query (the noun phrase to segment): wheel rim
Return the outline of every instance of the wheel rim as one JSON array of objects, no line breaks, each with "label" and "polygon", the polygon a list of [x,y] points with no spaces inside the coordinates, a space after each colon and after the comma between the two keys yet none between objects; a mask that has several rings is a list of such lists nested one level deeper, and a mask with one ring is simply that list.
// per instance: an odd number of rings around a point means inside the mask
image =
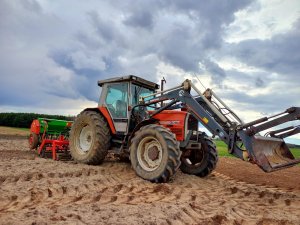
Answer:
[{"label": "wheel rim", "polygon": [[138,146],[137,151],[137,158],[140,166],[145,170],[150,172],[153,171],[158,168],[161,163],[162,159],[162,147],[160,143],[156,138],[152,137],[145,137],[145,138],[141,140]]},{"label": "wheel rim", "polygon": [[79,149],[79,153],[84,154],[88,152],[89,151],[92,144],[92,129],[90,125],[87,125],[83,127],[79,135],[78,141],[77,144],[77,149]]}]

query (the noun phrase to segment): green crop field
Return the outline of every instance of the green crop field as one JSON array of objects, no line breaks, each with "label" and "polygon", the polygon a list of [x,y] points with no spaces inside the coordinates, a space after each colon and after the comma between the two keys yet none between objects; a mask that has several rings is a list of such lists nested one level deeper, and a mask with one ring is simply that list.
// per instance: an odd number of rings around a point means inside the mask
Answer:
[{"label": "green crop field", "polygon": [[295,158],[300,158],[300,149],[298,148],[291,148],[291,151]]},{"label": "green crop field", "polygon": [[[235,157],[233,156],[232,155],[228,153],[227,146],[225,143],[219,140],[214,140],[215,144],[216,144],[219,156],[231,157]],[[291,151],[295,158],[300,158],[300,148],[290,148]]]},{"label": "green crop field", "polygon": [[223,141],[218,140],[214,140],[215,143],[218,151],[219,156],[223,156],[234,157],[234,156],[228,153],[227,146]]}]

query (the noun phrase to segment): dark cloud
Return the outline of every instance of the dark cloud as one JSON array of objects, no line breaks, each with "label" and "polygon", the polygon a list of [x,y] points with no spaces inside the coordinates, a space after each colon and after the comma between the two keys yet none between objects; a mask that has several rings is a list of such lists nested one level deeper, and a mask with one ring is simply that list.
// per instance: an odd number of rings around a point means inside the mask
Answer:
[{"label": "dark cloud", "polygon": [[98,13],[98,12],[93,10],[87,13],[90,20],[98,35],[101,37],[108,43],[115,40],[119,35],[116,28],[115,29],[114,24],[112,21],[106,20],[100,17]]},{"label": "dark cloud", "polygon": [[[99,94],[97,80],[125,74],[136,74],[153,81],[157,81],[157,67],[161,63],[178,68],[185,72],[201,72],[211,74],[212,83],[221,86],[226,98],[236,101],[249,102],[249,106],[243,104],[243,108],[258,107],[268,110],[275,110],[270,105],[274,105],[271,95],[260,94],[259,100],[242,92],[248,88],[263,89],[271,83],[271,77],[264,73],[243,73],[239,71],[226,71],[214,60],[214,56],[221,56],[230,55],[239,59],[248,65],[261,68],[267,71],[285,74],[298,81],[299,61],[299,22],[290,32],[276,36],[269,40],[250,40],[235,44],[227,44],[227,51],[221,51],[224,44],[223,36],[227,26],[234,21],[236,12],[252,5],[250,0],[206,1],[182,0],[138,1],[89,1],[89,3],[74,2],[73,8],[65,12],[67,3],[63,1],[59,3],[52,2],[45,4],[36,0],[13,1],[3,0],[0,4],[0,72],[1,76],[0,88],[1,92],[0,105],[11,105],[15,106],[32,105],[38,105],[53,96],[66,99],[77,99],[82,98],[97,101]],[[221,84],[226,80],[232,80],[240,84],[244,84],[244,89],[237,93],[232,87]],[[165,75],[168,81],[168,85],[181,83],[184,78],[171,73]],[[296,98],[287,98],[293,93],[287,92],[278,97],[282,102],[290,100],[297,102]],[[199,62],[203,66],[201,71],[199,67]]]},{"label": "dark cloud", "polygon": [[[225,54],[235,58],[249,66],[261,72],[251,72],[243,73],[235,71],[226,71],[231,80],[236,80],[239,85],[243,84],[242,92],[235,90],[231,90],[223,94],[229,99],[242,103],[242,108],[246,110],[255,110],[269,114],[274,112],[278,112],[292,106],[299,106],[300,102],[299,98],[300,90],[299,92],[300,78],[299,74],[300,68],[300,41],[300,20],[298,20],[288,32],[275,35],[271,39],[261,40],[255,39],[242,41],[234,44],[227,44],[227,50]],[[247,90],[255,91],[256,95],[251,95],[247,94]],[[268,87],[268,91],[260,92],[260,90]]]},{"label": "dark cloud", "polygon": [[193,41],[195,33],[192,28],[187,25],[177,24],[174,28],[162,38],[158,47],[157,45],[157,50],[156,54],[165,62],[169,63],[182,69],[186,71],[197,71],[199,67],[198,65],[199,61],[203,55],[203,48],[201,42],[197,43]]},{"label": "dark cloud", "polygon": [[266,84],[265,83],[262,79],[263,78],[257,77],[255,81],[256,88],[257,87],[261,88],[259,87],[265,87]]},{"label": "dark cloud", "polygon": [[257,88],[255,89],[263,88],[267,86],[272,82],[273,76],[268,72],[254,71],[242,72],[234,69],[230,69],[225,71],[229,80],[237,84],[245,90],[252,89]]},{"label": "dark cloud", "polygon": [[[95,9],[87,12],[89,25],[93,28],[87,34],[84,28],[79,28],[76,35],[77,45],[80,46],[82,52],[89,52],[90,57],[102,57],[108,62],[113,62],[103,71],[98,71],[100,76],[120,74],[129,73],[134,73],[149,78],[149,75],[155,74],[155,68],[159,59],[163,62],[168,63],[185,71],[191,71],[195,72],[199,71],[199,61],[204,61],[207,65],[207,72],[212,73],[214,78],[220,83],[225,76],[225,72],[218,65],[207,58],[207,54],[221,45],[222,41],[221,33],[224,25],[232,22],[234,18],[233,13],[239,9],[248,5],[250,1],[229,2],[226,6],[216,1],[210,3],[189,1],[185,2],[177,1],[159,1],[152,3],[141,1],[135,1],[131,3],[125,2],[112,3],[116,10],[123,14],[125,19],[121,17],[111,20],[108,18],[103,18]],[[82,75],[74,65],[74,60],[72,56],[74,53],[74,49],[64,50],[64,58],[71,59],[69,63],[65,64],[63,58],[60,63],[54,58],[57,63],[72,70],[77,74]],[[144,28],[148,31],[146,33],[137,28]],[[208,16],[215,13],[217,11],[218,16]],[[83,95],[90,96],[85,93]]]},{"label": "dark cloud", "polygon": [[20,2],[24,7],[25,9],[39,13],[43,10],[42,9],[40,5],[37,1],[33,0],[24,0]]},{"label": "dark cloud", "polygon": [[300,82],[300,78],[299,74],[300,68],[300,20],[298,20],[294,25],[292,29],[284,34],[280,34],[276,35],[269,39],[263,40],[254,39],[250,40],[246,40],[236,44],[231,44],[227,47],[229,48],[228,53],[232,56],[234,56],[251,66],[264,69],[271,72],[275,72],[281,74],[286,77],[293,79],[298,82]]},{"label": "dark cloud", "polygon": [[0,47],[1,51],[0,56],[0,105],[34,108],[43,103],[49,99],[49,92],[55,93],[72,98],[76,98],[76,92],[68,85],[69,79],[74,75],[63,68],[57,67],[53,61],[47,57],[48,48],[56,41],[56,36],[52,36],[56,32],[60,33],[61,26],[58,18],[50,14],[44,13],[40,5],[37,1],[4,1],[0,2],[0,9],[6,8],[1,12],[0,33]]},{"label": "dark cloud", "polygon": [[[296,106],[292,103],[300,102],[298,96],[294,95],[292,91],[287,90],[286,92],[259,93],[259,92],[255,95],[250,95],[244,90],[236,90],[232,91],[222,91],[222,99],[234,99],[235,103],[233,109],[240,111],[245,111],[249,110],[264,113],[262,114],[269,115],[277,113],[275,112],[280,112],[292,106]],[[243,118],[248,121],[249,121],[249,118]]]},{"label": "dark cloud", "polygon": [[153,26],[153,16],[150,11],[141,10],[138,11],[133,13],[124,20],[124,24],[130,26],[131,26],[134,28],[139,28],[139,27],[151,30]]},{"label": "dark cloud", "polygon": [[170,26],[174,27],[166,36],[168,37],[163,37],[162,44],[163,42],[162,49],[166,50],[161,52],[164,60],[187,71],[198,71],[199,67],[198,66],[199,61],[205,60],[210,53],[210,51],[218,49],[222,44],[222,39],[223,27],[234,20],[234,12],[247,6],[251,1],[191,1],[166,1],[164,2],[162,11],[170,12],[175,15],[180,15],[184,18],[181,20],[187,22],[178,22],[175,20],[170,19]]},{"label": "dark cloud", "polygon": [[209,72],[211,74],[212,78],[216,84],[221,84],[224,79],[225,79],[226,75],[226,74],[225,70],[221,68],[218,64],[208,59],[206,59],[201,62],[205,69],[205,71]]},{"label": "dark cloud", "polygon": [[[108,42],[114,37],[115,43],[123,47],[125,42],[125,49],[127,53],[122,52],[123,55],[131,57],[136,55],[143,56],[149,54],[155,54],[163,61],[169,63],[186,71],[198,71],[198,65],[199,61],[205,59],[210,50],[214,50],[220,47],[222,43],[222,36],[224,25],[228,24],[234,20],[234,12],[249,5],[252,1],[248,0],[238,1],[228,1],[224,2],[216,1],[169,1],[157,1],[153,2],[143,1],[130,1],[125,3],[122,1],[112,3],[117,8],[125,15],[125,19],[123,20],[124,28],[119,23],[116,27],[113,22],[109,23],[109,30],[106,26],[99,23],[99,18],[93,12],[92,16],[94,25],[101,28],[99,34],[101,36],[107,37]],[[141,27],[151,31],[151,33],[144,33],[135,29]],[[118,28],[117,32],[113,31]],[[124,42],[120,43],[121,39]],[[129,27],[134,29],[128,29]]]},{"label": "dark cloud", "polygon": [[[211,76],[213,80],[213,84],[216,84],[216,88],[218,88],[224,90],[232,91],[232,95],[233,97],[236,90],[241,91],[241,90],[245,92],[254,91],[258,93],[263,89],[269,87],[272,83],[272,77],[269,73],[265,72],[243,72],[235,70],[224,70],[225,74],[226,72],[226,77],[218,76]],[[224,84],[224,81],[226,81],[226,84]],[[236,99],[232,99],[230,100],[234,100]]]},{"label": "dark cloud", "polygon": [[202,44],[204,49],[219,48],[222,43],[222,35],[224,30],[223,27],[233,22],[235,12],[248,6],[254,1],[248,0],[236,1],[232,0],[228,1],[220,1],[216,0],[208,1],[195,1],[191,0],[183,1],[178,0],[174,1],[169,0],[171,1],[167,1],[165,7],[171,9],[175,12],[180,12],[185,15],[188,15],[193,22],[195,22],[196,28],[199,32],[197,38]]}]

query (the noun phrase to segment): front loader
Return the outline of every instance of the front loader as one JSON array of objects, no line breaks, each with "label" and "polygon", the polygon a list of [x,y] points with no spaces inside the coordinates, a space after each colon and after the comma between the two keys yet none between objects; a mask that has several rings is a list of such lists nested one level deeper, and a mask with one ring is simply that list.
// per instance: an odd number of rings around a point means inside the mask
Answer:
[{"label": "front loader", "polygon": [[[291,121],[300,120],[300,107],[292,107],[277,115],[262,118],[248,123],[244,123],[212,90],[208,89],[203,93],[189,80],[185,80],[181,85],[167,90],[158,91],[159,85],[133,75],[99,81],[98,84],[102,89],[98,107],[85,109],[77,117],[71,129],[70,136],[70,151],[73,158],[79,162],[89,164],[100,164],[110,150],[116,153],[123,159],[130,159],[133,168],[137,174],[144,179],[154,182],[167,182],[179,168],[185,173],[205,177],[215,169],[218,159],[216,147],[211,138],[205,133],[199,129],[199,122],[214,135],[218,137],[227,144],[229,153],[243,160],[257,164],[265,173],[292,166],[300,162],[300,160],[294,158],[283,138],[300,133],[299,126],[292,126],[273,131],[268,130],[273,127]],[[260,132],[267,130],[266,136],[261,136]]]}]

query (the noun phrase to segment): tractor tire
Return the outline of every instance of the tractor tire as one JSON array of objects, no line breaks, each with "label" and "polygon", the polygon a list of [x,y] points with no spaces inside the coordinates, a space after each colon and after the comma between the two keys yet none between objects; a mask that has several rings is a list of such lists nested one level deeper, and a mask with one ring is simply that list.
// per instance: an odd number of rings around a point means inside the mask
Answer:
[{"label": "tractor tire", "polygon": [[36,149],[38,146],[39,142],[39,138],[37,134],[32,132],[31,132],[29,136],[29,141],[28,139],[29,143],[29,146],[31,150]]},{"label": "tractor tire", "polygon": [[[202,144],[200,149],[190,149],[192,150],[183,149],[183,153],[181,159],[181,164],[180,168],[182,172],[193,175],[196,175],[200,177],[205,177],[211,173],[215,168],[218,161],[218,155],[215,144],[213,142],[204,132],[198,136],[198,143]],[[188,155],[185,154],[186,151],[190,151],[190,154]]]},{"label": "tractor tire", "polygon": [[111,137],[109,128],[106,121],[100,113],[93,111],[82,111],[77,117],[72,126],[70,133],[70,152],[73,159],[77,162],[87,164],[96,165],[102,163],[108,152],[110,145],[110,141]]},{"label": "tractor tire", "polygon": [[150,124],[143,127],[135,133],[134,137],[132,138],[129,150],[130,150],[130,159],[132,166],[135,171],[137,175],[146,180],[157,183],[166,182],[175,174],[180,165],[180,160],[181,152],[179,147],[179,143],[176,139],[175,135],[168,129],[162,126],[154,124]]}]

